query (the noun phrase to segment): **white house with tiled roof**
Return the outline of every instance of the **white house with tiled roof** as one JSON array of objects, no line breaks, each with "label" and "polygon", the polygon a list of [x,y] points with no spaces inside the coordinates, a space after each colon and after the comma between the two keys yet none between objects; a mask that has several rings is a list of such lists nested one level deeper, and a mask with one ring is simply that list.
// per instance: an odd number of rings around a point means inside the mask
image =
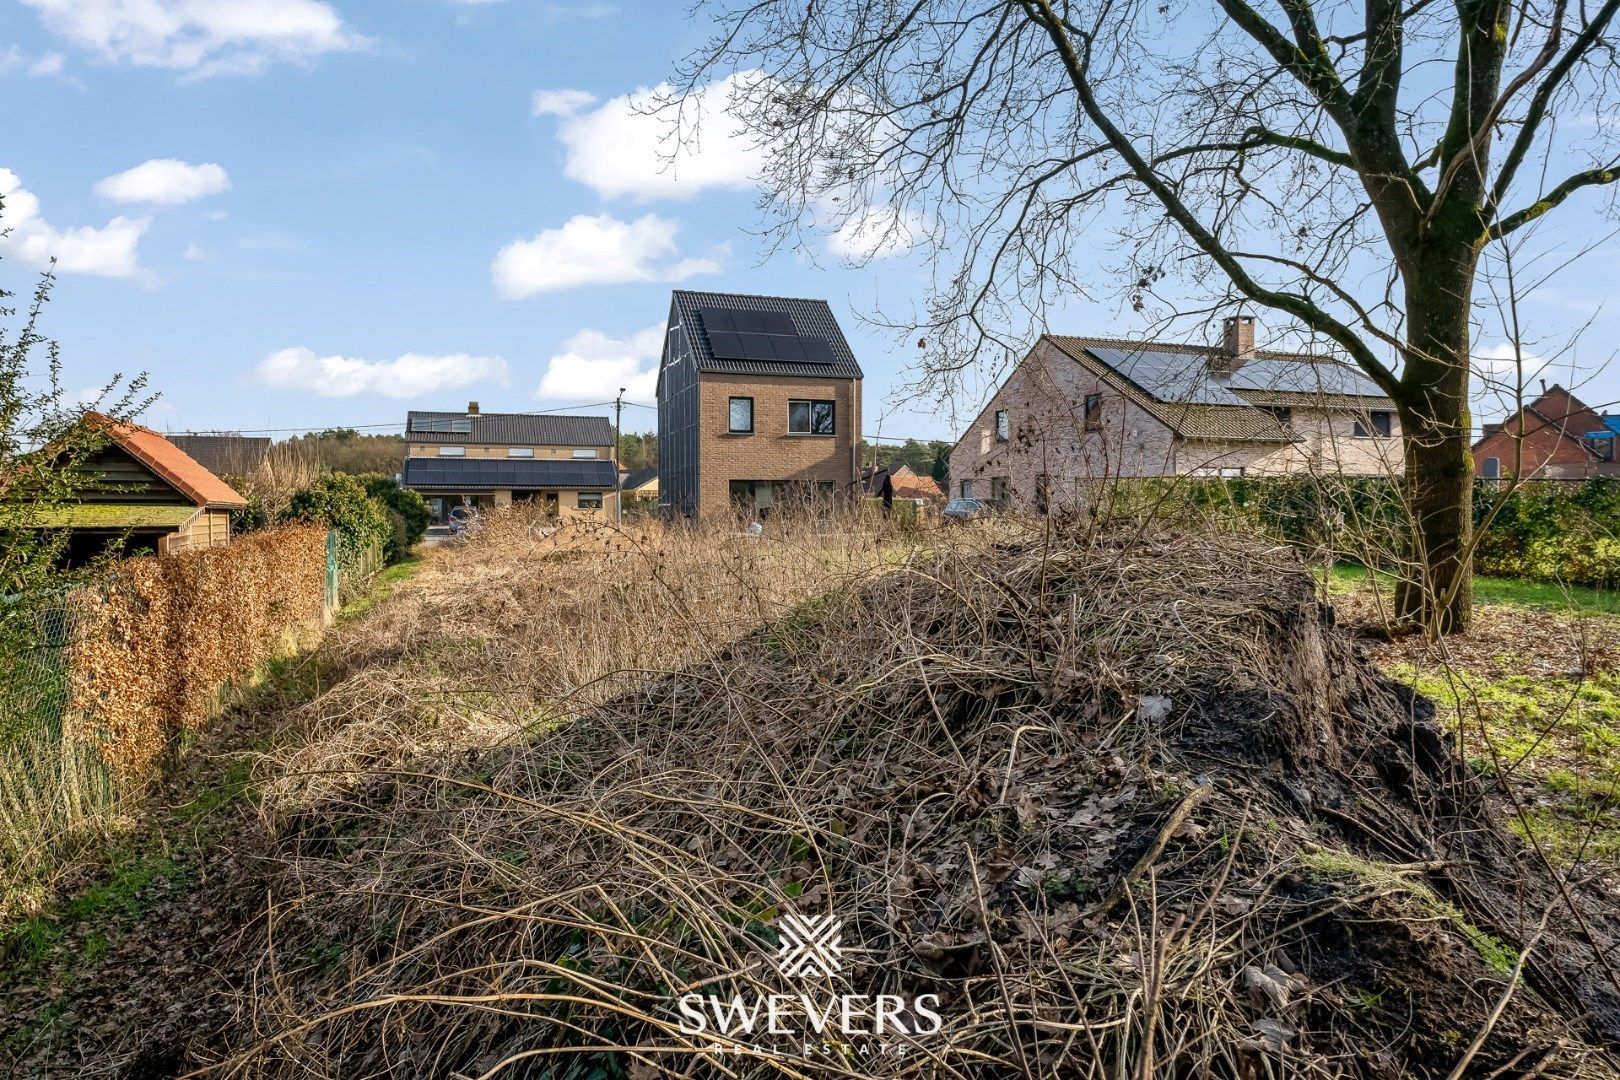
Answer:
[{"label": "white house with tiled roof", "polygon": [[1036,508],[1087,503],[1096,481],[1175,475],[1262,476],[1307,472],[1368,476],[1400,471],[1402,461],[1399,425],[1391,400],[1357,368],[1327,356],[1255,350],[1253,317],[1227,319],[1222,347],[1044,334],[960,438],[950,457],[951,494]]}]

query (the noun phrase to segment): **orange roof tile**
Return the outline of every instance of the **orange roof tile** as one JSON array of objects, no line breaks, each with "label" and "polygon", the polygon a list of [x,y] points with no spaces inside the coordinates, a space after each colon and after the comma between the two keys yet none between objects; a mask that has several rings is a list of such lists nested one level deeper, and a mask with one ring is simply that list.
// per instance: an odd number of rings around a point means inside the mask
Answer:
[{"label": "orange roof tile", "polygon": [[159,433],[137,424],[113,420],[98,412],[86,413],[86,421],[101,427],[115,443],[195,504],[210,509],[242,509],[248,504],[245,498]]}]

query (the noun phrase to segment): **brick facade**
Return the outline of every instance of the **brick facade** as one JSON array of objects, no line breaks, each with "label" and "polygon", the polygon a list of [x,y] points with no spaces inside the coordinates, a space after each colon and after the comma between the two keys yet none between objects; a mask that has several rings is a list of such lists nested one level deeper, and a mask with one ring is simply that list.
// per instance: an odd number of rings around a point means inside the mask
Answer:
[{"label": "brick facade", "polygon": [[[861,420],[860,380],[775,377],[704,372],[699,380],[698,462],[699,490],[697,512],[701,515],[730,510],[730,483],[734,480],[831,482],[839,495],[847,495],[856,478],[856,456]],[[795,434],[788,432],[788,404],[790,400],[832,400],[836,404],[833,436]],[[753,433],[729,434],[729,399],[735,396],[753,398]]]},{"label": "brick facade", "polygon": [[1615,462],[1611,438],[1605,461],[1604,454],[1586,445],[1582,438],[1590,433],[1608,431],[1603,418],[1562,387],[1556,385],[1482,437],[1472,448],[1476,475],[1490,476],[1493,471],[1488,463],[1494,460],[1496,476],[1505,477],[1515,475],[1539,479],[1577,479],[1620,476],[1620,463]]},{"label": "brick facade", "polygon": [[[962,436],[950,455],[950,498],[964,495],[963,482],[973,497],[990,499],[1002,491],[1015,505],[1038,506],[1042,489],[1051,508],[1089,505],[1095,498],[1097,485],[1108,480],[1242,471],[1243,475],[1274,475],[1311,471],[1369,475],[1400,471],[1402,460],[1398,426],[1387,439],[1354,436],[1356,413],[1341,409],[1293,408],[1290,423],[1301,442],[1188,440],[1043,338],[1015,369]],[[1100,395],[1100,411],[1088,422],[1085,413],[1088,395]],[[997,432],[997,413],[1007,412],[1006,439]]]}]

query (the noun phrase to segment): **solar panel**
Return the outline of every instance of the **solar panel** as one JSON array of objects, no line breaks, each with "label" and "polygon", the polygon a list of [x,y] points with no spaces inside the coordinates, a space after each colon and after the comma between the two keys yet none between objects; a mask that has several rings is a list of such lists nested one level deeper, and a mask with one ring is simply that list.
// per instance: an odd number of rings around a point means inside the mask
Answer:
[{"label": "solar panel", "polygon": [[697,311],[707,337],[711,352],[716,359],[790,363],[833,364],[835,360],[830,345],[824,338],[800,336],[790,315],[784,312],[759,312],[727,307],[698,307]]}]

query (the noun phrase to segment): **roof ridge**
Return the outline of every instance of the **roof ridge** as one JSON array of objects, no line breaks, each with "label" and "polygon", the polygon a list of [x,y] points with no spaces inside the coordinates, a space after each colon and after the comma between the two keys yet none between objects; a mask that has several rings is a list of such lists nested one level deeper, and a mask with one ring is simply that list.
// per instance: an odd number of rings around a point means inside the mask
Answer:
[{"label": "roof ridge", "polygon": [[[1153,339],[1136,340],[1123,338],[1111,338],[1086,335],[1055,334],[1048,331],[1041,336],[1081,343],[1084,348],[1100,347],[1142,351],[1172,351],[1205,356],[1223,355],[1222,350],[1216,346],[1164,341]],[[1331,354],[1287,351],[1270,349],[1255,349],[1252,359],[1287,360],[1305,363],[1327,363],[1347,367],[1354,366]]]},{"label": "roof ridge", "polygon": [[776,300],[803,303],[818,303],[826,305],[830,308],[830,301],[823,297],[805,297],[739,292],[719,292],[685,289],[672,289],[672,295],[692,297],[699,296],[711,296],[747,299]]}]

